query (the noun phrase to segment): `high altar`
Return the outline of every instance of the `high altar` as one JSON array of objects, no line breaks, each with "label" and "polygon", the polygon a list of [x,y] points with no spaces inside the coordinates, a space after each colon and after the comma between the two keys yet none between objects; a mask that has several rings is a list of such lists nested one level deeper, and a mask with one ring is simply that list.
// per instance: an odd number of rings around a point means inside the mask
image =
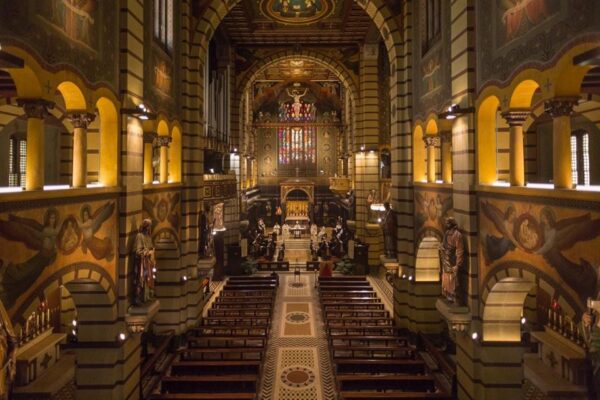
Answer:
[{"label": "high altar", "polygon": [[[288,224],[297,222],[303,225],[309,223],[310,217],[309,209],[314,203],[314,183],[309,180],[299,178],[295,178],[280,182],[281,204],[285,204],[285,214],[284,219]],[[308,200],[288,200],[288,195],[295,191],[303,191],[307,196]]]}]

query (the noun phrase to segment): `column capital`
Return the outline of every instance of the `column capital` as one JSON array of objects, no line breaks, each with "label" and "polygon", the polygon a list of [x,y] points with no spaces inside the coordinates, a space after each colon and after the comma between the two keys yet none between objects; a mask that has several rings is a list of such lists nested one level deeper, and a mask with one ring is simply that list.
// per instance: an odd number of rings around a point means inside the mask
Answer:
[{"label": "column capital", "polygon": [[95,114],[90,113],[86,112],[67,112],[67,116],[72,124],[73,124],[74,128],[80,128],[87,129],[88,125],[95,119]]},{"label": "column capital", "polygon": [[531,112],[528,108],[527,110],[510,110],[502,113],[501,116],[505,119],[509,126],[522,126],[525,121],[531,114]]},{"label": "column capital", "polygon": [[168,147],[172,140],[172,138],[168,136],[157,136],[157,142],[159,146],[166,146]]},{"label": "column capital", "polygon": [[426,146],[428,147],[431,146],[435,146],[439,145],[440,141],[440,137],[438,136],[425,135],[423,138],[423,142],[424,141]]},{"label": "column capital", "polygon": [[450,130],[446,130],[448,131],[442,131],[439,133],[441,141],[444,142],[452,144],[452,131]]},{"label": "column capital", "polygon": [[545,107],[545,112],[549,114],[553,118],[564,116],[571,116],[573,113],[573,108],[577,103],[579,99],[578,97],[566,97],[562,98],[556,98],[549,100],[545,101],[544,105]]},{"label": "column capital", "polygon": [[21,98],[17,100],[17,104],[24,109],[25,113],[28,118],[35,118],[42,119],[48,114],[48,110],[54,108],[54,103],[47,100],[41,99],[33,99]]},{"label": "column capital", "polygon": [[153,143],[157,136],[158,135],[154,132],[144,132],[143,135],[143,142],[146,143]]}]

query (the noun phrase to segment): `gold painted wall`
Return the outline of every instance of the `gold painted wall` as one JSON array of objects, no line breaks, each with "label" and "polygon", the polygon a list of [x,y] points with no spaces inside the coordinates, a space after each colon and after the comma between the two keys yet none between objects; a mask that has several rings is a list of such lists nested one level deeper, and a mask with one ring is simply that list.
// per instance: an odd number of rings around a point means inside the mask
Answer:
[{"label": "gold painted wall", "polygon": [[81,199],[82,203],[58,205],[49,207],[41,206],[0,213],[0,294],[0,298],[12,318],[20,307],[34,296],[42,296],[45,284],[50,284],[63,273],[62,268],[75,266],[75,268],[92,265],[99,269],[110,279],[113,286],[116,278],[117,224],[116,199],[93,201]]}]

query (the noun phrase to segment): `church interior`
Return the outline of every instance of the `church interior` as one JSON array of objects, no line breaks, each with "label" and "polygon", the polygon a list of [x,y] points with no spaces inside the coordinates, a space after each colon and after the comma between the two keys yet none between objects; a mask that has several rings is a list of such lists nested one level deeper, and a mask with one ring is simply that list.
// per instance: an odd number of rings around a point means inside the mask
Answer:
[{"label": "church interior", "polygon": [[600,400],[600,1],[590,0],[1,0],[0,9],[0,399],[55,400],[234,399],[279,400],[437,399],[442,400]]}]

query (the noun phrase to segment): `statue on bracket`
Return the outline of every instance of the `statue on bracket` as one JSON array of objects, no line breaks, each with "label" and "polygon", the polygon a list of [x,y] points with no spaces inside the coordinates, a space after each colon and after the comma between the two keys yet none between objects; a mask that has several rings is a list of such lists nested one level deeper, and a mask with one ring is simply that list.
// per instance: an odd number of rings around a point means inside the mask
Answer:
[{"label": "statue on bracket", "polygon": [[461,281],[460,277],[465,266],[464,259],[465,248],[463,236],[458,227],[456,220],[452,217],[446,218],[444,236],[439,248],[441,264],[442,282],[442,296],[450,303],[457,306],[464,306],[464,293],[466,289],[465,284]]},{"label": "statue on bracket", "polygon": [[154,246],[151,235],[152,222],[151,219],[144,219],[136,236],[134,254],[135,263],[134,272],[134,305],[142,305],[154,297],[154,283],[156,271],[155,252]]},{"label": "statue on bracket", "polygon": [[396,217],[393,211],[390,206],[390,202],[386,202],[384,205],[385,212],[381,220],[380,225],[382,229],[384,238],[384,242],[385,256],[388,258],[396,259],[397,254],[396,247],[396,242],[397,226]]}]

